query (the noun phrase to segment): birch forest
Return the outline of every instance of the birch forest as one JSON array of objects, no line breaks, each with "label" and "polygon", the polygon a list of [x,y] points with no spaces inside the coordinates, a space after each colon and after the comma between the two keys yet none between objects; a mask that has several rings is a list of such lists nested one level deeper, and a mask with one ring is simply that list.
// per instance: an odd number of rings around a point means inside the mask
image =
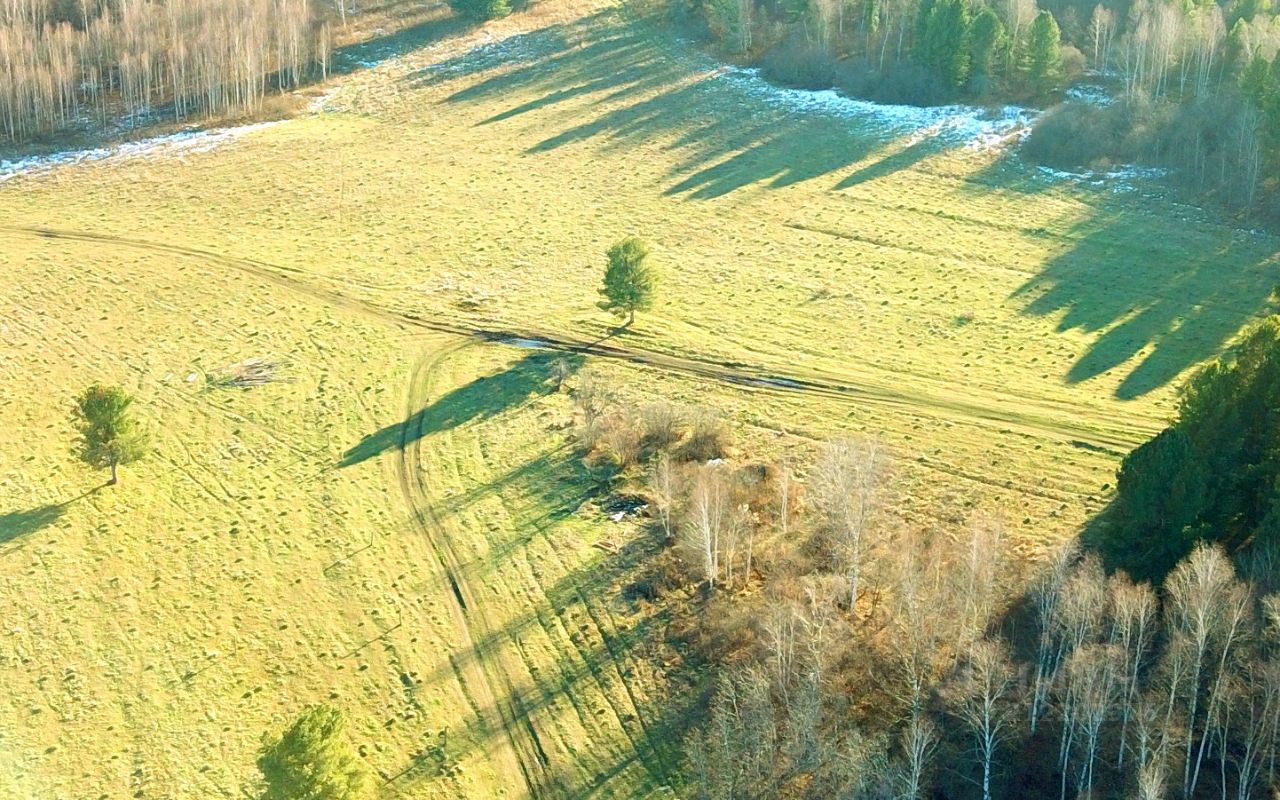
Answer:
[{"label": "birch forest", "polygon": [[[688,779],[700,800],[751,798],[890,800],[1030,798],[1138,798],[1142,800],[1273,797],[1280,784],[1280,588],[1275,577],[1280,550],[1270,535],[1238,541],[1143,530],[1143,541],[1179,538],[1185,545],[1156,565],[1140,557],[1133,573],[1117,567],[1113,553],[1091,541],[1075,541],[1029,558],[1014,555],[1000,517],[978,512],[937,526],[905,521],[889,510],[893,459],[874,438],[829,440],[807,459],[754,463],[734,460],[733,429],[709,411],[663,403],[634,408],[609,401],[610,390],[586,372],[575,395],[578,444],[588,467],[599,474],[642,473],[655,536],[668,548],[633,593],[650,599],[696,583],[705,589],[684,636],[717,675],[702,726],[687,739]],[[1214,406],[1248,406],[1257,360],[1242,355],[1243,366],[1208,369],[1188,392],[1214,396]],[[1271,322],[1252,337],[1270,344],[1279,323]]]},{"label": "birch forest", "polygon": [[328,29],[311,0],[0,0],[0,132],[9,142],[23,142],[39,136],[87,125],[135,124],[153,117],[181,120],[197,115],[216,116],[256,112],[269,92],[297,87],[308,75],[328,69]]}]

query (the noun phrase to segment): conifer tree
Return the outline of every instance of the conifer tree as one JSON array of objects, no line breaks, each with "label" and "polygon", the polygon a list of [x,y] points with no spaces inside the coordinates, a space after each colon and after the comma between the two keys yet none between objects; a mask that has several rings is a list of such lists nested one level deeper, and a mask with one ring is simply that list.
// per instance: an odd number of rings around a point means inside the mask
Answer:
[{"label": "conifer tree", "polygon": [[266,785],[260,800],[367,800],[372,796],[368,775],[344,737],[345,717],[340,710],[328,705],[320,705],[307,710],[278,739],[266,741],[257,762]]},{"label": "conifer tree", "polygon": [[97,468],[109,468],[111,472],[110,485],[119,482],[118,467],[137,461],[147,453],[149,439],[130,411],[134,399],[122,387],[94,384],[77,398],[74,414],[74,422],[80,434],[77,453],[85,463]]},{"label": "conifer tree", "polygon": [[1062,60],[1060,42],[1061,35],[1058,24],[1052,13],[1045,9],[1036,17],[1029,30],[1028,60],[1028,76],[1032,89],[1039,94],[1047,94],[1059,89],[1062,78]]},{"label": "conifer tree", "polygon": [[607,252],[608,263],[601,292],[605,299],[598,303],[600,307],[620,315],[627,315],[627,326],[633,324],[636,311],[647,311],[652,307],[656,285],[656,275],[649,261],[649,247],[637,237],[626,237],[611,247]]}]

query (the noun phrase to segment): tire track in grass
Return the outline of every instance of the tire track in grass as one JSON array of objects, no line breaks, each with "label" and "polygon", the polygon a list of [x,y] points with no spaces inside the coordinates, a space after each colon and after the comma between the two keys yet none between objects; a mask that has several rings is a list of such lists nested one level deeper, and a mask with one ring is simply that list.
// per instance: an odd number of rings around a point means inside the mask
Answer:
[{"label": "tire track in grass", "polygon": [[[599,745],[589,755],[570,749],[577,764],[588,779],[620,772],[627,764],[636,763],[647,773],[647,783],[666,784],[669,770],[652,738],[634,688],[625,677],[626,667],[570,564],[565,563],[542,520],[528,518],[527,505],[499,490],[493,495],[508,521],[505,533],[519,539],[520,558],[503,557],[503,562],[514,565],[517,576],[504,579],[504,585],[510,585],[512,602],[529,606],[531,631],[541,631],[541,637],[511,636],[511,642],[532,679],[544,707],[551,708],[555,699],[563,698],[573,707],[582,733]],[[456,446],[432,459],[453,457],[455,471],[467,475],[470,458],[480,461],[492,472],[510,466],[496,461],[484,436],[470,436],[465,446],[469,453],[457,454]],[[548,581],[541,575],[548,565],[540,564],[532,545],[536,542],[546,549],[546,558],[557,574]],[[556,662],[554,679],[544,672],[546,665],[537,658],[537,651],[545,649]],[[564,737],[567,730],[552,721],[553,730],[544,731],[544,736],[559,734],[561,743],[570,744]],[[568,594],[558,602],[548,591],[552,582]],[[593,698],[609,711],[604,715],[589,713]],[[449,350],[445,357],[456,355],[469,345],[464,344]],[[570,610],[579,603],[587,624]],[[601,647],[595,652],[588,640],[599,638]],[[441,536],[448,539],[450,529],[442,527]],[[606,786],[593,783],[593,794]],[[502,548],[502,543],[490,540],[490,546]],[[583,689],[571,688],[581,680]]]},{"label": "tire track in grass", "polygon": [[779,373],[762,366],[692,354],[682,355],[609,343],[607,337],[595,340],[563,334],[516,328],[498,329],[477,327],[458,321],[396,311],[319,286],[305,278],[324,277],[299,269],[182,246],[96,233],[18,226],[0,226],[0,232],[13,236],[107,244],[198,259],[235,269],[350,311],[408,329],[413,328],[526,347],[535,347],[613,359],[690,375],[751,390],[826,397],[836,402],[852,402],[926,413],[936,417],[959,420],[990,429],[1052,438],[1086,449],[1096,449],[1119,457],[1161,429],[1155,421],[1123,415],[1103,415],[1093,425],[1081,418],[1098,411],[1059,402],[1023,411],[1016,407],[1030,402],[1010,394],[986,401],[962,399],[952,394],[914,390],[892,382],[835,380],[818,373]]},{"label": "tire track in grass", "polygon": [[426,537],[450,586],[450,611],[460,636],[466,659],[449,658],[485,730],[501,739],[495,770],[508,782],[519,782],[525,786],[527,796],[536,800],[545,796],[547,758],[520,697],[499,661],[487,647],[476,643],[493,641],[483,606],[477,602],[460,568],[460,562],[441,519],[431,503],[426,476],[422,468],[421,453],[422,442],[428,432],[424,416],[417,411],[426,406],[433,392],[435,371],[446,358],[465,348],[464,342],[434,352],[416,363],[410,376],[406,402],[405,419],[401,426],[398,456],[395,467],[401,490],[417,529]]}]

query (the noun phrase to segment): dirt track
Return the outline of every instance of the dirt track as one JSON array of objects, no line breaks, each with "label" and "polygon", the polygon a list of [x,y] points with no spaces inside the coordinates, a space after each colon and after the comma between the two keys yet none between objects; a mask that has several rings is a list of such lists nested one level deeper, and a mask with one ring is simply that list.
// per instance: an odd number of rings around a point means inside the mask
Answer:
[{"label": "dirt track", "polygon": [[820,375],[774,372],[763,366],[628,347],[611,337],[594,340],[538,330],[486,328],[469,325],[465,319],[432,318],[391,310],[318,285],[312,272],[176,245],[88,232],[17,226],[0,226],[0,235],[12,238],[38,238],[89,242],[192,258],[235,269],[338,306],[391,324],[495,342],[533,346],[605,358],[617,359],[758,390],[826,396],[837,402],[884,406],[982,425],[997,430],[1048,437],[1080,447],[1122,454],[1158,431],[1158,426],[1118,420],[1094,427],[1071,420],[1073,408],[1042,406],[1030,412],[1018,409],[1024,399],[1009,394],[1007,402],[984,404],[954,397],[912,392],[889,385],[831,380]]},{"label": "dirt track", "polygon": [[542,798],[547,758],[541,747],[529,716],[519,706],[519,694],[513,691],[509,677],[486,647],[476,643],[492,640],[492,633],[481,604],[477,603],[463,572],[449,536],[437,514],[428,494],[428,477],[422,468],[421,449],[425,434],[423,416],[416,412],[430,403],[433,392],[433,373],[439,363],[466,345],[455,345],[428,354],[415,365],[408,384],[405,420],[401,427],[396,471],[402,493],[416,527],[429,541],[452,590],[447,595],[450,612],[459,634],[463,652],[474,655],[463,659],[451,658],[452,665],[461,685],[475,707],[484,728],[493,734],[502,733],[494,768],[513,780],[522,780],[529,798]]}]

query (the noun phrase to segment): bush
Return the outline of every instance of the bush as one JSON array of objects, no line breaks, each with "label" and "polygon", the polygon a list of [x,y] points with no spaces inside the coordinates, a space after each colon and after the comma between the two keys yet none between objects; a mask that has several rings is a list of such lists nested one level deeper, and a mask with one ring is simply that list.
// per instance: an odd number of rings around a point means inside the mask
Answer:
[{"label": "bush", "polygon": [[510,0],[450,0],[450,6],[457,14],[476,20],[487,20],[499,18],[510,14],[512,10]]},{"label": "bush", "polygon": [[634,421],[629,414],[620,410],[615,410],[601,418],[595,428],[595,436],[588,454],[589,465],[594,468],[610,468],[616,471],[622,471],[638,463],[641,455],[641,435]]},{"label": "bush", "polygon": [[705,411],[694,416],[689,435],[679,448],[676,454],[680,460],[703,462],[718,458],[724,458],[732,444],[731,432],[720,417],[713,412]]},{"label": "bush", "polygon": [[848,96],[893,103],[929,104],[952,99],[955,92],[949,92],[938,78],[921,65],[908,61],[896,63],[888,72],[879,72],[870,61],[861,58],[837,59],[827,50],[811,42],[796,29],[767,53],[759,62],[762,75],[771,81],[796,88],[816,90],[835,88]]},{"label": "bush", "polygon": [[644,406],[640,412],[640,424],[643,432],[641,436],[641,448],[645,457],[668,450],[678,442],[683,432],[686,415],[685,410],[669,402],[655,402]]}]

